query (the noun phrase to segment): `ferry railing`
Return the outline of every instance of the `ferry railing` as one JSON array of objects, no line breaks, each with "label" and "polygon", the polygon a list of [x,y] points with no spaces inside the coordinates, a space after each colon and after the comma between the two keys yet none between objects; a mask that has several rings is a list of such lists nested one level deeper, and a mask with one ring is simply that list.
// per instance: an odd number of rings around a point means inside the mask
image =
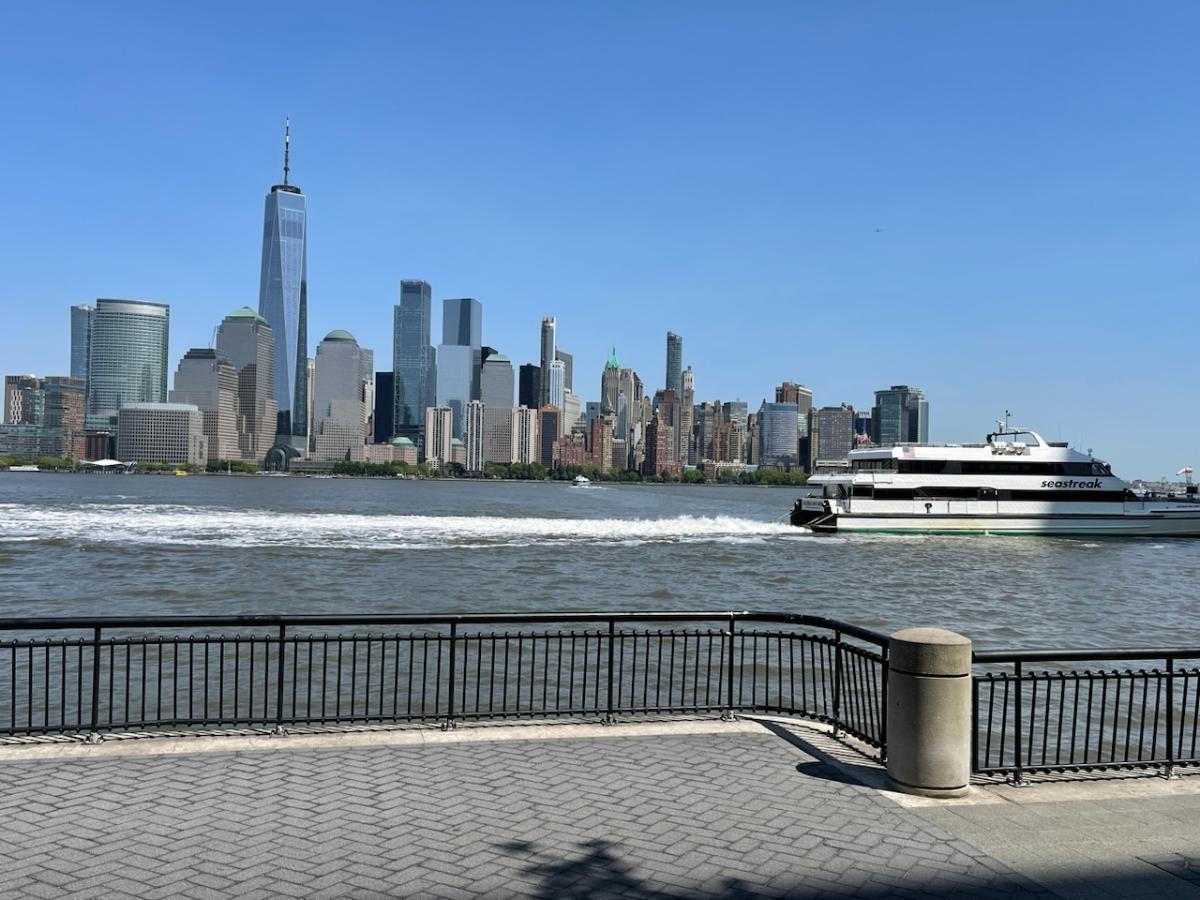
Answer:
[{"label": "ferry railing", "polygon": [[822,617],[760,612],[662,612],[349,616],[121,617],[0,620],[0,731],[6,736],[66,735],[96,740],[106,734],[174,730],[266,728],[281,732],[297,726],[376,725],[421,721],[451,727],[461,720],[592,717],[611,723],[620,715],[777,713],[822,721],[884,753],[886,726],[886,635]]},{"label": "ferry railing", "polygon": [[[1159,649],[979,651],[972,655],[978,668],[973,683],[973,770],[980,775],[1003,775],[1021,785],[1026,774],[1121,769],[1156,769],[1169,778],[1176,767],[1200,763],[1200,667],[1182,662],[1200,659],[1200,648]],[[1088,668],[1074,668],[1072,663],[1092,663]]]}]

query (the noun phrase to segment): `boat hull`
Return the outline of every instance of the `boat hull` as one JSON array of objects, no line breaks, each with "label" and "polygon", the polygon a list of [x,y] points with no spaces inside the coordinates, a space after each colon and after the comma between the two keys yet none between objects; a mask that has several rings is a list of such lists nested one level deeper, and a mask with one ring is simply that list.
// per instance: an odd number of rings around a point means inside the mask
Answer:
[{"label": "boat hull", "polygon": [[1200,537],[1200,509],[1181,514],[1088,516],[1084,515],[1002,516],[989,517],[941,515],[867,515],[841,514],[815,531],[846,533],[1030,535],[1182,537]]}]

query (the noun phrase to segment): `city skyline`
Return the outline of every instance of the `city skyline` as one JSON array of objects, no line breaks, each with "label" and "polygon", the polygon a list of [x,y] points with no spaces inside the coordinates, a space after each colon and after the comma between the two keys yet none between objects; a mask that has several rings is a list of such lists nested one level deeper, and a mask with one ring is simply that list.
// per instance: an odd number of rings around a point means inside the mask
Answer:
[{"label": "city skyline", "polygon": [[[490,311],[487,340],[519,365],[539,360],[533,330],[542,316],[555,316],[559,340],[573,352],[577,384],[589,386],[612,346],[656,390],[667,330],[687,337],[683,365],[696,369],[696,401],[742,399],[754,409],[783,380],[811,386],[819,404],[867,407],[874,390],[895,383],[918,384],[938,401],[931,439],[976,440],[1007,407],[1020,423],[1097,452],[1131,476],[1154,477],[1192,463],[1198,426],[1171,414],[1188,402],[1194,377],[1183,360],[1140,366],[1138,331],[1184,322],[1196,279],[1193,168],[1181,99],[1163,86],[1193,83],[1194,61],[1174,43],[1197,19],[1183,6],[1135,21],[1112,6],[1039,10],[1039,34],[1017,36],[1033,5],[1016,4],[946,17],[768,9],[749,16],[697,10],[682,44],[651,58],[669,24],[661,14],[578,12],[542,25],[540,35],[595,25],[599,49],[624,46],[630,71],[586,92],[592,108],[610,112],[619,96],[630,154],[588,152],[578,140],[596,136],[588,117],[562,106],[563,122],[499,103],[497,114],[522,112],[526,133],[501,129],[488,161],[461,138],[494,115],[469,102],[445,141],[396,143],[384,127],[354,130],[363,112],[324,104],[305,75],[288,84],[272,80],[254,103],[230,101],[232,85],[184,82],[171,66],[165,77],[194,108],[184,122],[163,124],[146,113],[156,85],[136,85],[119,121],[139,145],[118,159],[98,139],[87,165],[102,175],[86,208],[74,208],[53,180],[55,113],[73,112],[96,139],[111,132],[104,100],[74,99],[63,89],[89,56],[62,61],[64,75],[14,104],[15,124],[29,140],[0,151],[19,178],[4,227],[12,262],[3,297],[13,325],[0,340],[0,365],[7,372],[68,373],[68,308],[104,297],[145,297],[171,306],[169,366],[206,341],[223,314],[253,302],[262,211],[254,200],[277,171],[282,114],[292,114],[293,158],[309,196],[311,335],[345,328],[380,353],[402,278],[433,283],[435,299],[476,296]],[[758,63],[739,52],[724,95],[710,101],[686,93],[667,103],[668,64],[713,85],[689,59],[730,29],[760,48],[810,33],[831,43],[805,61]],[[719,138],[708,151],[676,144],[652,118],[666,109],[683,138],[718,113],[741,125],[740,146]],[[168,11],[144,21],[120,9],[129,60],[152,59],[154,36],[179,29]],[[773,118],[756,94],[776,82],[805,100],[803,122],[753,140]],[[155,204],[182,165],[195,196],[185,242]],[[873,87],[885,64],[900,61],[888,41],[919,32],[929,59],[925,68],[899,65],[895,86]],[[563,151],[572,166],[538,165],[536,173],[511,165],[542,138]],[[449,22],[433,13],[390,13],[384,25],[408,24],[439,43]],[[487,17],[456,36],[474,46],[489,28],[518,28],[533,18],[525,7],[508,26]],[[699,185],[719,231],[696,226],[684,185]],[[568,85],[585,84],[599,62],[589,54],[579,62],[557,61]],[[79,50],[93,13],[83,6],[65,30],[65,46]],[[913,117],[880,115],[885,97],[919,112],[911,141],[896,129]],[[83,248],[68,266],[47,265],[47,253],[63,239]],[[359,50],[374,42],[352,14],[338,34]],[[825,67],[848,83],[802,91],[806,76]],[[1021,48],[1030,71],[1013,83],[1000,59]],[[521,66],[499,78],[559,96]],[[1070,35],[1075,70],[1053,64],[1048,54]],[[178,48],[185,58],[204,54],[204,16],[194,38]],[[448,80],[437,103],[467,95],[468,80]],[[756,145],[766,155],[754,178],[739,174]],[[47,16],[21,10],[19,26],[48,29]],[[238,65],[249,66],[250,35],[230,49]],[[130,70],[117,66],[101,83],[129,87]],[[941,85],[955,64],[963,84],[953,92]],[[397,224],[381,214],[388,207],[411,211]],[[820,169],[826,187],[815,190],[805,172]],[[832,165],[835,145],[849,150],[846,165]],[[384,247],[369,233],[395,224]],[[623,90],[635,82],[649,85],[644,99]],[[248,12],[249,33],[264,25],[261,13]],[[355,168],[371,178],[371,191],[360,190]],[[505,165],[511,179],[485,177]],[[1120,409],[1123,428],[1106,427]],[[669,161],[680,180],[663,179]],[[626,19],[641,29],[622,37]]]}]

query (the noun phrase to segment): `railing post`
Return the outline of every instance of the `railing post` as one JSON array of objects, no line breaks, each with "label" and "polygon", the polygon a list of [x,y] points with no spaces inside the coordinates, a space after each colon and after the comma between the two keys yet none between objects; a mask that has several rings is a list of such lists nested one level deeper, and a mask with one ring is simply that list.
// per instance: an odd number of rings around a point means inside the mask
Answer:
[{"label": "railing post", "polygon": [[276,702],[276,722],[271,734],[282,735],[287,734],[284,724],[283,704],[284,700],[285,645],[286,625],[280,624],[278,630],[278,652]]},{"label": "railing post", "polygon": [[937,798],[959,797],[968,794],[970,777],[971,691],[971,640],[949,631],[931,628],[913,628],[895,632],[889,640],[889,701],[886,766],[888,777],[898,791]]},{"label": "railing post", "polygon": [[1166,696],[1167,716],[1167,762],[1163,770],[1163,777],[1170,779],[1177,777],[1174,771],[1175,765],[1174,700],[1174,658],[1169,655],[1166,659],[1167,683]]},{"label": "railing post", "polygon": [[1022,711],[1023,703],[1022,688],[1023,668],[1021,660],[1016,660],[1014,665],[1015,669],[1015,688],[1014,695],[1015,699],[1014,720],[1015,735],[1014,750],[1014,757],[1015,769],[1009,781],[1013,786],[1020,787],[1029,785],[1023,774],[1023,718]]},{"label": "railing post", "polygon": [[456,655],[457,621],[452,621],[450,625],[450,645],[448,698],[448,707],[447,718],[441,730],[451,730],[456,727],[454,719],[455,713],[456,667]]},{"label": "railing post", "polygon": [[735,721],[734,682],[734,676],[733,672],[735,659],[735,628],[736,622],[735,617],[731,615],[729,619],[728,637],[729,643],[727,657],[727,707],[721,718],[727,721]]},{"label": "railing post", "polygon": [[881,722],[879,738],[880,744],[879,763],[886,763],[887,757],[888,697],[889,673],[889,656],[888,647],[885,645],[882,651],[881,690]]},{"label": "railing post", "polygon": [[99,713],[100,669],[101,626],[95,626],[93,633],[93,660],[92,675],[90,731],[86,739],[86,743],[100,743],[102,738],[98,731]]},{"label": "railing post", "polygon": [[607,689],[607,713],[603,724],[612,724],[616,723],[614,703],[614,668],[615,620],[609,617],[608,624],[608,645],[607,664],[608,668]]},{"label": "railing post", "polygon": [[832,716],[833,722],[833,736],[836,738],[840,736],[841,725],[840,712],[840,706],[842,682],[842,650],[841,631],[835,629],[834,633],[835,639],[835,656],[834,689]]}]

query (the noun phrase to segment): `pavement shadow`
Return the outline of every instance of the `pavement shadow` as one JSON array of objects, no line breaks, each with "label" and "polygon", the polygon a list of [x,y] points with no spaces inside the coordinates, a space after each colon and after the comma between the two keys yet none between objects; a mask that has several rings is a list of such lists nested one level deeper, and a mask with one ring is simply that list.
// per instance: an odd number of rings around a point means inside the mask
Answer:
[{"label": "pavement shadow", "polygon": [[837,758],[796,734],[793,730],[780,723],[767,720],[755,720],[765,729],[813,758],[811,762],[803,762],[796,766],[797,771],[807,776],[836,783],[875,788],[887,787],[886,774],[878,765],[858,764]]},{"label": "pavement shadow", "polygon": [[[965,899],[976,895],[962,884],[930,882],[925,884],[899,881],[891,884],[860,884],[840,886],[829,881],[808,884],[801,876],[782,883],[777,879],[768,884],[756,883],[736,877],[719,877],[695,888],[669,887],[654,883],[653,875],[640,878],[620,855],[621,849],[615,842],[594,839],[579,843],[577,855],[564,857],[558,848],[540,849],[531,842],[517,841],[500,844],[498,848],[513,857],[525,859],[524,871],[537,882],[531,894],[525,889],[519,894],[547,900],[573,900],[587,898],[626,898],[630,900],[700,900],[705,897],[726,900],[750,900],[760,898],[793,898],[797,900],[817,900],[821,898],[880,900],[887,898],[943,898],[951,896]],[[1054,900],[1059,896],[1021,876],[1015,875],[1009,878],[999,877],[986,890],[986,896],[1012,898],[1016,900]],[[508,896],[502,891],[494,896]]]}]

